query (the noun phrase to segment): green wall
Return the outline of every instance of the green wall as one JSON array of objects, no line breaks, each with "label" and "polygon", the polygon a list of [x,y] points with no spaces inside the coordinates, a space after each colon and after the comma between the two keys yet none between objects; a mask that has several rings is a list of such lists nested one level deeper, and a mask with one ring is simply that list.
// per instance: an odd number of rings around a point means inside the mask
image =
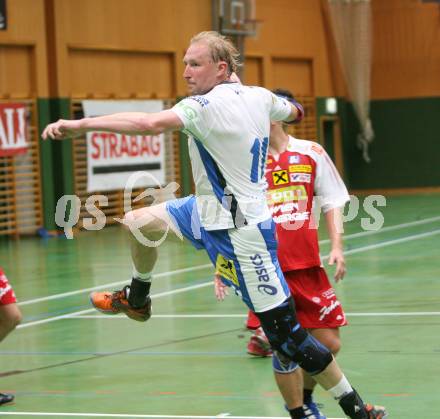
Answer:
[{"label": "green wall", "polygon": [[[59,198],[65,194],[73,194],[74,189],[73,182],[73,161],[71,140],[57,141],[40,141],[41,179],[43,203],[44,228],[48,230],[52,230],[56,229],[55,220],[55,214],[56,204]],[[70,100],[61,98],[57,99],[38,98],[37,102],[38,108],[38,119],[40,135],[47,124],[55,121],[61,118],[70,118]]]},{"label": "green wall", "polygon": [[[375,133],[375,138],[369,149],[371,162],[367,163],[363,160],[361,151],[357,148],[356,139],[359,127],[352,104],[343,99],[338,98],[338,113],[341,119],[341,123],[345,177],[346,181],[350,189],[429,187],[440,186],[440,97],[430,98],[379,100],[372,101],[370,113]],[[318,116],[325,113],[325,98],[318,98],[317,103]]]},{"label": "green wall", "polygon": [[[50,215],[54,213],[56,204],[55,201],[55,178],[52,153],[53,145],[51,141],[43,141],[40,139],[39,147],[40,145],[41,187],[42,193],[43,215],[44,228],[51,230],[56,229],[54,217]],[[47,99],[37,99],[38,115],[39,136],[41,139],[41,134],[44,128],[51,120],[50,101]]]}]

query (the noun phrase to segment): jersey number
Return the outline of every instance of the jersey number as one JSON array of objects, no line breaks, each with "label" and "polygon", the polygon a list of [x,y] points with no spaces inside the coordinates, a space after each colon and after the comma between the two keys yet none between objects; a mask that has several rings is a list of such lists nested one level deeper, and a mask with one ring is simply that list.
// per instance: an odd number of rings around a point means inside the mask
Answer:
[{"label": "jersey number", "polygon": [[268,137],[264,137],[263,140],[256,138],[250,151],[252,155],[251,180],[254,183],[258,183],[261,178],[263,177],[264,173],[266,159],[266,155],[269,141]]}]

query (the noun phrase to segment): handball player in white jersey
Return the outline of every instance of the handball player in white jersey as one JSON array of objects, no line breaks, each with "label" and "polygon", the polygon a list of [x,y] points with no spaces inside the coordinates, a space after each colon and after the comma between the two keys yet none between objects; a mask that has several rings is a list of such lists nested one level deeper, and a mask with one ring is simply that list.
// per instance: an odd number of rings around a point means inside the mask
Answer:
[{"label": "handball player in white jersey", "polygon": [[[259,316],[263,328],[280,360],[280,368],[289,368],[289,363],[296,362],[336,399],[349,418],[366,419],[386,417],[383,408],[369,410],[345,377],[328,349],[307,333],[297,322],[293,302],[277,260],[274,227],[266,202],[264,176],[271,120],[288,122],[296,119],[298,111],[294,105],[263,88],[243,86],[229,79],[237,69],[239,54],[231,42],[216,32],[203,32],[193,37],[184,57],[185,70],[183,76],[192,95],[170,109],[151,114],[131,112],[70,121],[60,120],[47,126],[43,133],[43,138],[62,139],[98,130],[137,135],[153,135],[172,130],[181,130],[189,135],[189,147],[196,190],[195,195],[132,211],[125,215],[124,224],[132,230],[140,231],[150,242],[170,231],[189,240],[196,248],[204,248],[215,266],[227,283],[235,288],[247,306]],[[157,247],[147,245],[133,234],[131,245],[133,264],[132,282],[120,291],[91,293],[91,303],[99,310],[108,314],[124,313],[134,320],[147,321],[151,314],[151,301],[149,296],[153,269],[157,258]],[[289,410],[291,418],[305,418],[301,406]]]}]

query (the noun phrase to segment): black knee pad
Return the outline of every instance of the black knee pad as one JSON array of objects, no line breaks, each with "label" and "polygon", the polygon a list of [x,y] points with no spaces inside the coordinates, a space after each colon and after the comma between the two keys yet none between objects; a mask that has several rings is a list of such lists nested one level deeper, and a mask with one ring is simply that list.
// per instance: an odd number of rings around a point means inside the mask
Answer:
[{"label": "black knee pad", "polygon": [[321,372],[330,364],[333,359],[331,352],[317,340],[306,332],[299,324],[297,320],[293,298],[291,297],[281,305],[264,313],[256,313],[260,320],[263,328],[273,348],[299,364],[303,369],[311,375],[315,375]]},{"label": "black knee pad", "polygon": [[286,342],[286,348],[290,351],[294,351],[293,360],[297,362],[305,371],[311,375],[316,375],[323,371],[333,361],[333,356],[327,347],[322,344],[315,338],[303,329],[301,329],[305,338],[300,345],[296,345],[294,342],[293,346],[290,342]]},{"label": "black knee pad", "polygon": [[289,297],[286,301],[279,306],[265,312],[255,313],[260,320],[262,326],[265,333],[268,338],[272,348],[282,350],[281,346],[287,339],[292,332],[292,331],[299,327],[299,324],[297,320],[294,301],[292,297]]}]

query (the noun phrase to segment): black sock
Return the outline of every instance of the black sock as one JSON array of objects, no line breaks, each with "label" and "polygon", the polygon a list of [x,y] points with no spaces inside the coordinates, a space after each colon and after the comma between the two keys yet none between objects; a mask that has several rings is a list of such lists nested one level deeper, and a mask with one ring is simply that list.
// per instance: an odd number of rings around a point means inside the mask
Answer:
[{"label": "black sock", "polygon": [[304,404],[310,403],[312,400],[312,396],[313,390],[311,389],[304,389],[303,392],[303,400]]},{"label": "black sock", "polygon": [[348,393],[339,400],[339,404],[343,410],[345,414],[349,416],[349,418],[354,419],[368,419],[368,415],[365,409],[364,403],[356,391],[353,388],[353,392]]},{"label": "black sock", "polygon": [[297,408],[289,410],[288,410],[292,419],[301,419],[305,417],[305,413],[303,408],[302,406]]},{"label": "black sock", "polygon": [[134,308],[140,308],[145,306],[147,297],[149,295],[151,284],[151,282],[147,282],[140,280],[136,278],[133,278],[130,286],[130,290],[128,300],[129,304]]}]

